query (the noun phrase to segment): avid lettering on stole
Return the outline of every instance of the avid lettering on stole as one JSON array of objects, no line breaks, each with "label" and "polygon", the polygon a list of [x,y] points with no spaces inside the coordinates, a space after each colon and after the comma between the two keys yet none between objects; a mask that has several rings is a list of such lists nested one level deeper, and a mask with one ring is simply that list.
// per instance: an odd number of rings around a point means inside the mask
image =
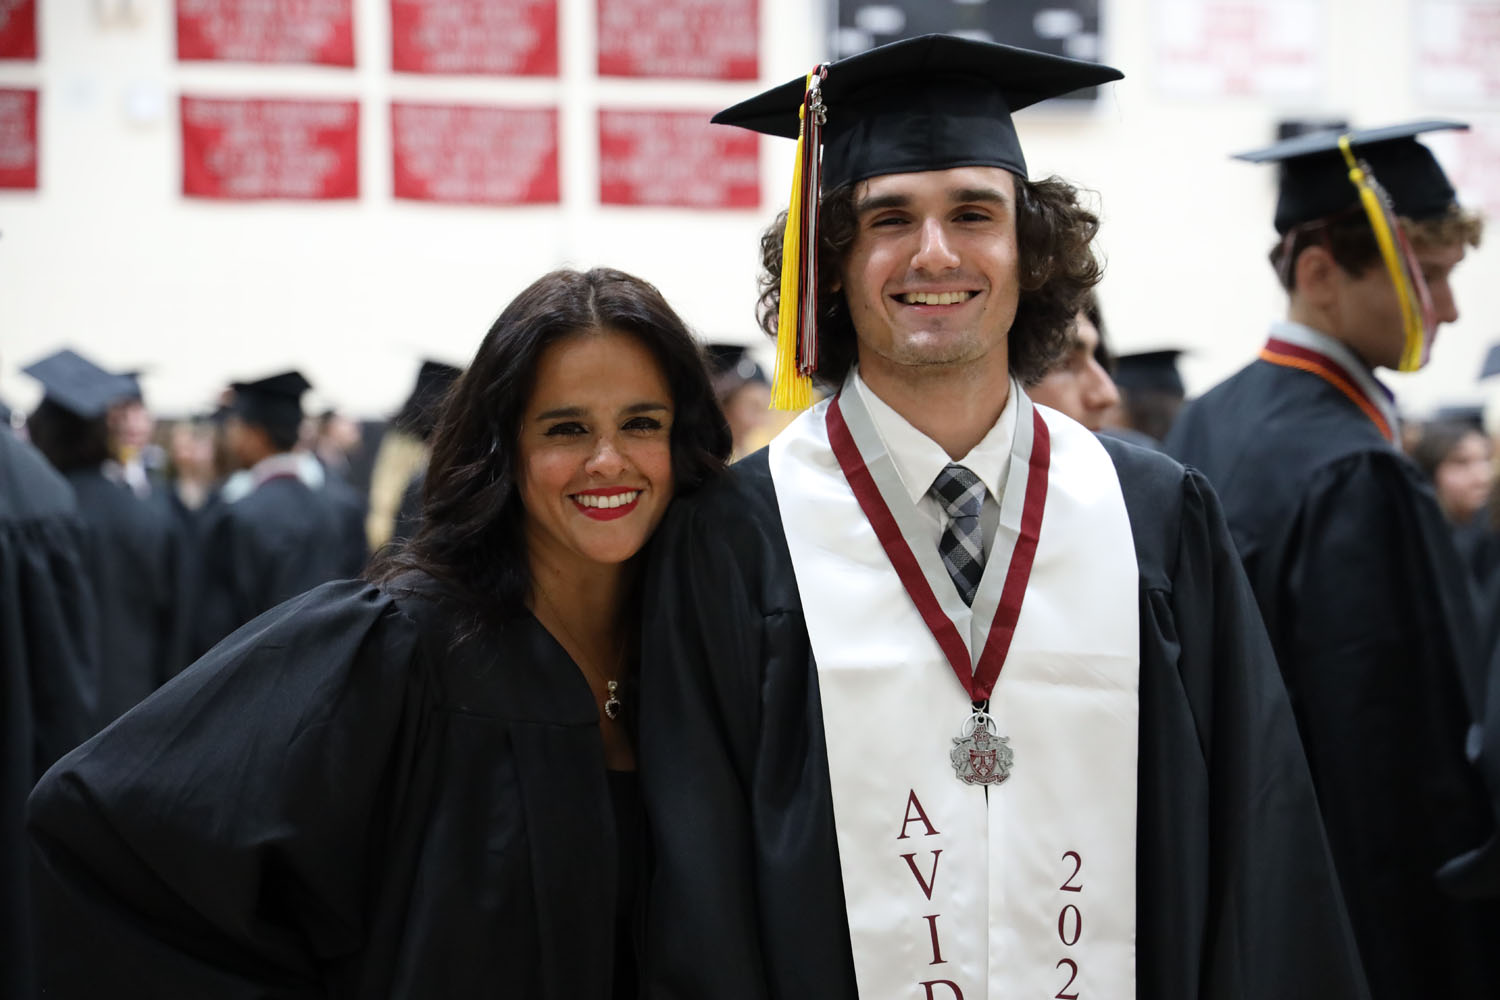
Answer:
[{"label": "avid lettering on stole", "polygon": [[[924,842],[920,853],[914,844],[912,850],[899,855],[926,901],[932,901],[942,854],[941,834],[933,825],[922,806],[915,790],[911,789],[908,794],[905,810],[897,839],[898,843],[909,839],[912,835],[910,828],[915,825],[921,837],[940,839],[931,843]],[[930,938],[933,967],[947,964],[943,957],[939,923],[942,913],[931,913],[922,915]],[[918,986],[924,990],[927,1000],[936,1000],[938,988],[947,989],[956,1000],[963,1000],[964,995],[960,986],[950,979],[931,979],[918,982]]]},{"label": "avid lettering on stole", "polygon": [[[896,860],[911,877],[913,891],[929,904],[933,902],[944,849],[942,834],[928,815],[915,789],[908,789],[897,837]],[[1061,871],[1065,873],[1058,887],[1057,939],[1060,956],[1056,962],[1060,985],[1053,1000],[1081,1000],[1076,986],[1081,970],[1076,950],[1084,936],[1083,887],[1083,858],[1077,851],[1067,850],[1061,854]],[[930,945],[931,967],[949,965],[943,953],[946,928],[941,912],[921,913],[920,923],[913,923],[912,933],[927,938]],[[916,996],[929,1000],[966,1000],[962,985],[950,978],[926,978],[915,981]],[[983,933],[988,929],[972,928],[970,932]],[[913,907],[912,912],[918,912],[925,907]]]}]

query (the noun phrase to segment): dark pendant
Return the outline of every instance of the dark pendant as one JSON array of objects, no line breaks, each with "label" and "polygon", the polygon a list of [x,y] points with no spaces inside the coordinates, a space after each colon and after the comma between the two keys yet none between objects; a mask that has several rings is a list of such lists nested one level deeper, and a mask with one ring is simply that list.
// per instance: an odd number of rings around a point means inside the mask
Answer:
[{"label": "dark pendant", "polygon": [[952,740],[955,745],[950,752],[950,759],[959,780],[967,784],[998,785],[1007,780],[1011,773],[1014,756],[1007,737],[998,736],[998,728],[993,718],[984,711],[976,711],[966,721],[961,731],[961,736]]},{"label": "dark pendant", "polygon": [[612,680],[607,682],[608,696],[603,705],[604,714],[608,719],[613,720],[617,718],[621,709],[621,703],[616,696],[618,682]]}]

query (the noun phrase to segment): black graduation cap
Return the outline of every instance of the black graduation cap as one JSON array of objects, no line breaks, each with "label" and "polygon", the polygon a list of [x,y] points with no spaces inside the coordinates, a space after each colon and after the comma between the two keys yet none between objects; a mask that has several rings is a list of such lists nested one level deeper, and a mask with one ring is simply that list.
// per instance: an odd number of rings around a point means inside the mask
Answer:
[{"label": "black graduation cap", "polygon": [[1489,348],[1484,360],[1478,377],[1480,380],[1500,374],[1500,343],[1496,343]]},{"label": "black graduation cap", "polygon": [[1436,422],[1463,425],[1482,431],[1484,426],[1484,406],[1480,404],[1454,404],[1439,407],[1433,414],[1432,421]]},{"label": "black graduation cap", "polygon": [[1185,396],[1185,387],[1177,367],[1177,359],[1183,352],[1174,348],[1120,355],[1116,357],[1113,378],[1117,386],[1127,391],[1160,391]]},{"label": "black graduation cap", "polygon": [[[1011,113],[1049,98],[1123,78],[1123,74],[1112,67],[1011,46],[948,35],[928,34],[871,49],[831,64],[820,85],[826,112],[823,140],[822,174],[825,189],[885,174],[947,169],[962,166],[999,166],[1025,177],[1027,171]],[[799,77],[716,114],[711,121],[793,139],[798,138],[806,81]]]},{"label": "black graduation cap", "polygon": [[250,382],[233,382],[230,387],[235,391],[230,409],[247,423],[270,428],[295,429],[302,420],[301,396],[312,386],[298,371],[289,371]]},{"label": "black graduation cap", "polygon": [[132,380],[123,375],[109,372],[69,349],[64,349],[21,369],[43,384],[46,398],[80,418],[91,419],[102,417],[113,403],[135,395],[135,386]]},{"label": "black graduation cap", "polygon": [[747,347],[741,344],[709,343],[704,346],[704,355],[711,376],[716,379],[733,375],[741,382],[759,382],[769,384],[762,368],[749,356]]},{"label": "black graduation cap", "polygon": [[1349,178],[1349,170],[1339,146],[1341,136],[1348,135],[1354,155],[1365,163],[1389,196],[1397,214],[1418,220],[1440,216],[1456,202],[1454,189],[1432,152],[1415,138],[1425,132],[1468,129],[1465,123],[1443,120],[1427,120],[1353,131],[1327,130],[1300,135],[1260,150],[1238,153],[1235,158],[1256,163],[1276,162],[1282,164],[1275,218],[1276,230],[1283,234],[1297,225],[1335,215],[1359,205],[1359,190]]},{"label": "black graduation cap", "polygon": [[1122,78],[1120,71],[1108,66],[1000,44],[949,35],[928,34],[883,45],[824,66],[718,113],[711,121],[798,140],[798,157],[783,244],[782,279],[772,406],[781,409],[799,409],[811,404],[811,376],[816,368],[816,321],[812,308],[817,289],[816,222],[821,191],[878,176],[976,166],[1002,167],[1024,178],[1028,172],[1011,114],[1043,100]]},{"label": "black graduation cap", "polygon": [[131,388],[130,398],[139,400],[144,402],[144,393],[140,379],[145,373],[144,369],[126,370],[120,374],[129,381]]},{"label": "black graduation cap", "polygon": [[437,415],[437,406],[449,388],[463,372],[461,368],[439,361],[429,359],[422,361],[413,390],[393,419],[396,426],[425,440],[432,435]]}]

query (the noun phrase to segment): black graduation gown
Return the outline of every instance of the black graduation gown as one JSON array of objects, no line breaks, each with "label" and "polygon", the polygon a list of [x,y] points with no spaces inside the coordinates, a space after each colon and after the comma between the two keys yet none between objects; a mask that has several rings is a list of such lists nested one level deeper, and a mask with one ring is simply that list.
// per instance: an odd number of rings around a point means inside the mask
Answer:
[{"label": "black graduation gown", "polygon": [[34,991],[26,845],[23,829],[24,803],[32,785],[48,766],[91,734],[97,709],[97,632],[92,592],[82,554],[84,529],[69,485],[34,448],[0,428],[0,997],[30,998]]},{"label": "black graduation gown", "polygon": [[455,622],[440,604],[355,581],[323,585],[247,625],[107,730],[59,762],[39,783],[30,802],[30,827],[39,858],[45,995],[58,998],[454,998],[499,997],[599,1000],[610,997],[616,890],[615,830],[595,702],[577,666],[529,615],[454,649]]},{"label": "black graduation gown", "polygon": [[355,577],[362,573],[370,553],[366,530],[367,504],[364,497],[339,473],[320,462],[325,478],[323,493],[334,510],[340,537],[339,577]]},{"label": "black graduation gown", "polygon": [[183,666],[180,572],[182,539],[162,504],[137,497],[128,487],[106,476],[100,469],[76,470],[67,474],[87,529],[85,556],[99,614],[100,669],[98,729],[114,719],[156,689]]},{"label": "black graduation gown", "polygon": [[[843,897],[817,677],[765,451],[736,464],[722,482],[673,505],[653,543],[644,634],[640,763],[657,862],[648,907],[648,971],[655,998],[813,998],[847,1000],[857,993]],[[1119,471],[1140,563],[1141,654],[1138,830],[1137,995],[1145,1000],[1363,997],[1364,990],[1291,712],[1216,500],[1204,481],[1165,457],[1117,441],[1103,440]]]},{"label": "black graduation gown", "polygon": [[1484,840],[1491,827],[1478,781],[1464,756],[1465,739],[1481,690],[1471,592],[1435,498],[1417,468],[1394,449],[1349,398],[1313,374],[1256,361],[1190,406],[1173,431],[1168,450],[1206,475],[1220,493],[1234,538],[1267,625],[1290,694],[1373,994],[1377,998],[1500,995],[1496,966],[1500,928],[1493,911],[1445,898],[1433,876],[1441,864]]},{"label": "black graduation gown", "polygon": [[289,598],[344,575],[347,564],[347,547],[338,516],[324,495],[292,476],[275,476],[234,502],[218,501],[205,513],[199,598],[197,605],[193,650],[197,656],[252,618]]}]

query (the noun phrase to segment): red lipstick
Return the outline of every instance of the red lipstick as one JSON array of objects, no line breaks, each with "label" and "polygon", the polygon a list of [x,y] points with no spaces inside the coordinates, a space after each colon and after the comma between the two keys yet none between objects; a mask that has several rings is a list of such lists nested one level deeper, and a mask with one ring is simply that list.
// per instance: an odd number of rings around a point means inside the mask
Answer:
[{"label": "red lipstick", "polygon": [[[585,516],[598,521],[611,521],[626,516],[637,508],[642,491],[627,487],[607,487],[577,492],[570,497],[578,511]],[[585,502],[579,498],[591,498],[606,499],[630,494],[636,494],[629,502],[613,506],[595,506]]]}]

